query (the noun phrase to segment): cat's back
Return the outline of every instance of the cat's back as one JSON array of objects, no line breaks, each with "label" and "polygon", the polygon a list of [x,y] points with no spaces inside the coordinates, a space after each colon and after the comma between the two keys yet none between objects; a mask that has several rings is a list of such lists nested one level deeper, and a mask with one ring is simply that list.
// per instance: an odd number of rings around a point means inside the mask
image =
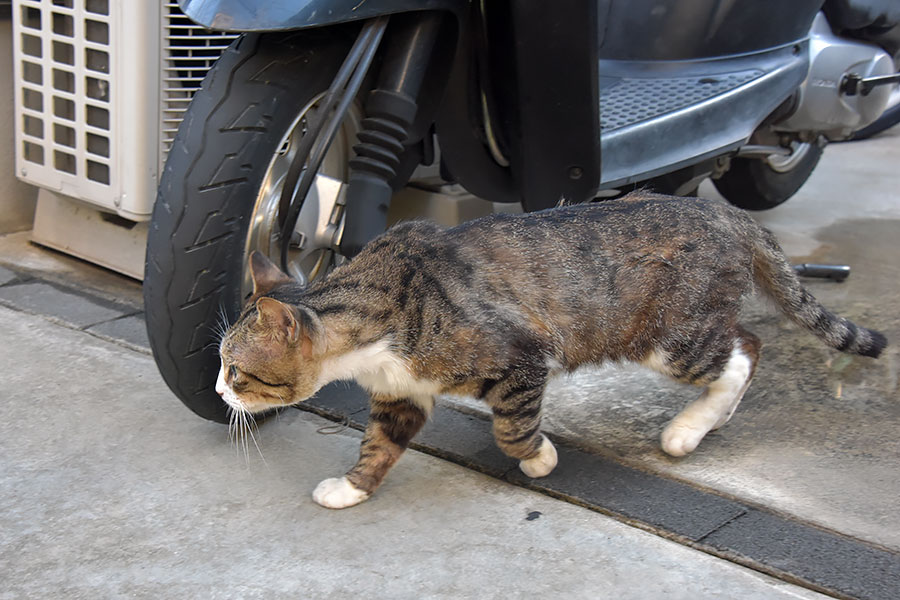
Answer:
[{"label": "cat's back", "polygon": [[617,233],[621,235],[658,235],[666,232],[673,233],[688,232],[699,233],[734,226],[747,220],[743,213],[723,201],[696,197],[674,197],[638,190],[618,199],[564,206],[531,213],[513,214],[498,214],[465,223],[455,228],[447,230],[448,235],[475,238],[502,232],[513,238],[520,237],[532,238],[546,232],[590,233],[599,229],[607,233]]},{"label": "cat's back", "polygon": [[744,242],[754,237],[757,227],[747,215],[722,201],[699,198],[682,198],[644,192],[635,192],[620,199],[574,205],[521,214],[499,214],[476,220],[443,231],[438,244],[460,246],[472,260],[479,261],[479,257],[489,257],[492,262],[511,262],[523,267],[529,264],[538,268],[543,264],[559,267],[571,265],[573,261],[591,262],[631,253],[654,253],[673,254],[687,248],[710,258],[730,247],[733,253],[745,246]]},{"label": "cat's back", "polygon": [[598,261],[619,260],[626,254],[688,255],[699,263],[720,261],[741,252],[754,235],[755,224],[744,213],[722,201],[699,198],[674,197],[645,192],[634,192],[620,199],[561,207],[530,213],[492,215],[448,228],[426,221],[400,223],[372,242],[355,260],[378,273],[400,263],[431,274],[444,283],[458,282],[467,285],[480,275],[493,278],[505,272],[518,278],[551,270],[577,277],[578,268],[589,268]]}]

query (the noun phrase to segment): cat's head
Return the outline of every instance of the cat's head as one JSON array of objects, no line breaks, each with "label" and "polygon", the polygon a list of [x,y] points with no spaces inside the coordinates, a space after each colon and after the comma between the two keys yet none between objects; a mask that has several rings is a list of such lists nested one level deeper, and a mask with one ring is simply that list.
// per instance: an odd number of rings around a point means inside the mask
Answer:
[{"label": "cat's head", "polygon": [[288,284],[297,284],[260,253],[255,251],[250,258],[250,269],[253,282],[253,293],[236,322],[225,333],[219,347],[221,364],[215,389],[230,406],[237,411],[255,413],[281,406],[291,405],[309,398],[321,387],[319,380],[324,342],[324,333],[321,322],[315,312],[300,305],[289,304],[268,296],[275,289]]}]

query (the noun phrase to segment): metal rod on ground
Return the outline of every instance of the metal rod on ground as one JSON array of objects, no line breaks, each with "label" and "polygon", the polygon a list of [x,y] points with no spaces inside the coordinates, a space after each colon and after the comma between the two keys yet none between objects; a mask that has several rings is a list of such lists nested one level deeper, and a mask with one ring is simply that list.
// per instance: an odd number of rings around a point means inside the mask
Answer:
[{"label": "metal rod on ground", "polygon": [[850,266],[846,265],[832,265],[803,263],[805,264],[793,265],[793,269],[798,276],[830,279],[839,282],[843,282],[850,274]]}]

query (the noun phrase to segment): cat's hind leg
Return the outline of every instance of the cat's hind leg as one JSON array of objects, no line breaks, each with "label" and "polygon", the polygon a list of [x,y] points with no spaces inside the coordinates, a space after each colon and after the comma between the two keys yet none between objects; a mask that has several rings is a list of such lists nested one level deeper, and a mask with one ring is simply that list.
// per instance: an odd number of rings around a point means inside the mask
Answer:
[{"label": "cat's hind leg", "polygon": [[369,419],[362,443],[358,462],[344,477],[327,479],[321,482],[312,493],[314,501],[327,508],[339,509],[355,505],[367,499],[381,483],[388,471],[402,455],[411,440],[426,422],[434,404],[434,399],[430,396],[398,399],[372,396]]},{"label": "cat's hind leg", "polygon": [[671,456],[680,457],[692,452],[708,432],[722,426],[730,419],[750,384],[758,361],[760,344],[758,338],[752,334],[740,329],[724,367],[718,377],[709,383],[699,398],[689,404],[670,422],[661,434],[661,444],[664,451]]},{"label": "cat's hind leg", "polygon": [[480,396],[491,408],[493,415],[493,433],[498,447],[508,456],[519,459],[520,469],[529,477],[536,478],[548,475],[557,466],[557,452],[551,441],[540,432],[542,398],[548,375],[547,367],[541,363],[528,366],[521,366],[502,378],[485,380]]}]

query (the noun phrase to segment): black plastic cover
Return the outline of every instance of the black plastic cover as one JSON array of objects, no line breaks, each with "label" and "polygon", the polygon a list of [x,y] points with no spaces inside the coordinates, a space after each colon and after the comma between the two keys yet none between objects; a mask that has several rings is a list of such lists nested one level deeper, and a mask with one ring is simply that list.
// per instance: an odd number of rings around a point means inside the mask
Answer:
[{"label": "black plastic cover", "polygon": [[718,0],[613,0],[598,3],[600,10],[598,17],[603,38],[598,52],[601,59],[650,61],[657,60],[687,60],[750,53],[794,43],[807,37],[813,19],[823,4],[823,0],[760,0],[729,2]]},{"label": "black plastic cover", "polygon": [[869,27],[878,27],[888,29],[900,23],[900,3],[896,0],[827,0],[824,7],[824,11],[831,25],[839,30],[857,30]]}]

